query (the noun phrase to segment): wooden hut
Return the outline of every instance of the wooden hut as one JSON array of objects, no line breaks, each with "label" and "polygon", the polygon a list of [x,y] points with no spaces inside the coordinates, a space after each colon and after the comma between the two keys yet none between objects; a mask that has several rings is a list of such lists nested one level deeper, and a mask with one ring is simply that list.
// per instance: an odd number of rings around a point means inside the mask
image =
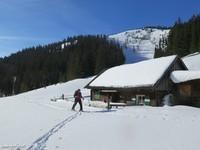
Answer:
[{"label": "wooden hut", "polygon": [[171,73],[171,78],[174,83],[174,89],[173,93],[176,104],[188,105],[193,106],[200,106],[200,71],[175,71]]},{"label": "wooden hut", "polygon": [[101,73],[92,80],[86,87],[87,88],[91,89],[91,100],[97,100],[106,101],[110,100],[117,103],[122,102],[128,105],[145,105],[158,106],[162,105],[162,98],[167,94],[172,92],[173,83],[170,78],[170,74],[175,70],[187,70],[187,68],[184,64],[180,58],[174,55],[174,56],[163,57],[155,59],[148,60],[132,64],[127,64],[111,68]]}]

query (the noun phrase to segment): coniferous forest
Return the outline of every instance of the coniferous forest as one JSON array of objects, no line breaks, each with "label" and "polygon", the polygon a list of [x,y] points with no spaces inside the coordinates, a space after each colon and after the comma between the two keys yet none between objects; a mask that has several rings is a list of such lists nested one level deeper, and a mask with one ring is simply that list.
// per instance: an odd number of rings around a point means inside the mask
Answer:
[{"label": "coniferous forest", "polygon": [[[161,39],[159,43],[159,45],[155,50],[155,57],[159,57],[163,56],[176,54],[180,56],[181,57],[195,52],[200,51],[200,15],[194,15],[187,21],[186,22],[182,22],[180,18],[176,21],[174,25],[171,29],[169,34],[168,39]],[[165,46],[162,45],[167,45],[167,47]]]},{"label": "coniferous forest", "polygon": [[34,47],[23,49],[23,50],[4,58],[0,58],[0,91],[1,95],[8,95],[15,94],[35,89],[53,84],[60,82],[63,82],[77,78],[88,77],[97,74],[103,70],[107,68],[122,64],[124,63],[124,59],[123,53],[121,47],[117,44],[111,41],[107,40],[107,37],[102,35],[97,35],[95,36],[90,35],[86,36],[82,36],[70,37],[61,42],[54,43],[47,45]]}]

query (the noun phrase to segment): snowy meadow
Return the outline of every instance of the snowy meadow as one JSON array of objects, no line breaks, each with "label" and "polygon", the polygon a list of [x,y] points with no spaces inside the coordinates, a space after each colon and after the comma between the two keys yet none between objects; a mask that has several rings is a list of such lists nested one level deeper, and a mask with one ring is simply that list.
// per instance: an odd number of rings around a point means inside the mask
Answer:
[{"label": "snowy meadow", "polygon": [[[84,96],[88,96],[90,91],[82,88],[93,78],[88,78],[86,79],[79,79],[60,84],[50,86],[25,93],[15,96],[3,98],[0,99],[0,149],[19,149],[40,150],[42,149],[49,150],[119,150],[123,149],[130,150],[134,149],[139,150],[199,150],[200,145],[198,141],[200,138],[200,133],[199,129],[200,125],[200,109],[186,106],[178,106],[170,107],[166,106],[162,107],[136,106],[114,108],[108,111],[103,107],[94,107],[87,97],[84,101],[84,112],[78,112],[79,106],[75,107],[77,111],[70,111],[73,103],[73,92],[78,88],[80,88]],[[63,93],[67,99],[54,101],[50,100],[60,97]]]}]

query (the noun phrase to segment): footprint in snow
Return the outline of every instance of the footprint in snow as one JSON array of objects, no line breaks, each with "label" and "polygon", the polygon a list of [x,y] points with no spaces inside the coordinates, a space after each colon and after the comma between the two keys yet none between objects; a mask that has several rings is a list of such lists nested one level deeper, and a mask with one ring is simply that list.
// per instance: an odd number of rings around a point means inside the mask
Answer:
[{"label": "footprint in snow", "polygon": [[58,146],[54,147],[57,149],[60,147]]}]

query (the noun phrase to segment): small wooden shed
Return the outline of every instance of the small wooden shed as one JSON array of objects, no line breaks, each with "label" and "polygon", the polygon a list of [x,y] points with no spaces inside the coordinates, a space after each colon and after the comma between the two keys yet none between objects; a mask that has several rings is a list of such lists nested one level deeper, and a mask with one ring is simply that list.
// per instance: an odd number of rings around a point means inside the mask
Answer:
[{"label": "small wooden shed", "polygon": [[128,105],[145,105],[158,106],[162,105],[162,98],[167,94],[172,92],[174,85],[170,78],[170,74],[175,70],[187,70],[187,68],[179,57],[172,55],[174,56],[163,57],[144,61],[132,64],[127,64],[111,68],[96,76],[86,87],[87,88],[91,89],[91,100],[97,100],[106,101],[110,100],[113,102],[122,102]]},{"label": "small wooden shed", "polygon": [[171,73],[171,78],[174,83],[174,87],[173,96],[174,94],[176,104],[186,105],[195,106],[200,106],[200,71],[175,71]]}]

